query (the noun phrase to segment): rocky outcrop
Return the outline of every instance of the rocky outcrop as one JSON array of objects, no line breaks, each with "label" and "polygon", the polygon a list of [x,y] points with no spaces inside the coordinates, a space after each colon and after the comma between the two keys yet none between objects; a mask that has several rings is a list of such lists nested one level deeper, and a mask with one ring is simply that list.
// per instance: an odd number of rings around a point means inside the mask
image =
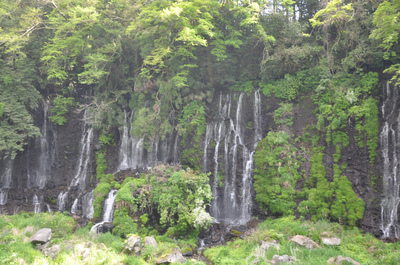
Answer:
[{"label": "rocky outcrop", "polygon": [[274,240],[270,242],[266,241],[262,241],[261,248],[261,249],[266,250],[264,251],[271,249],[269,248],[274,248],[278,250],[280,249],[279,245],[277,244],[276,240]]},{"label": "rocky outcrop", "polygon": [[295,258],[291,256],[285,255],[280,256],[278,255],[274,255],[271,261],[270,260],[270,264],[287,264],[292,262],[295,261]]},{"label": "rocky outcrop", "polygon": [[337,246],[341,244],[341,240],[339,238],[333,237],[321,237],[321,240],[324,245],[326,245]]},{"label": "rocky outcrop", "polygon": [[301,235],[297,235],[290,238],[289,241],[295,243],[308,249],[314,249],[319,247],[319,245],[309,238]]},{"label": "rocky outcrop", "polygon": [[158,245],[155,239],[154,238],[154,237],[147,236],[146,238],[145,236],[144,243],[144,247],[149,246],[155,248],[159,247],[158,246]]},{"label": "rocky outcrop", "polygon": [[44,244],[48,242],[51,238],[52,235],[51,230],[50,228],[44,228],[39,230],[30,238],[30,242],[34,244]]},{"label": "rocky outcrop", "polygon": [[140,255],[141,249],[141,240],[140,236],[136,235],[131,235],[128,239],[123,251],[123,253],[129,253],[136,256],[139,255]]},{"label": "rocky outcrop", "polygon": [[54,245],[48,248],[43,249],[42,252],[45,256],[48,256],[53,259],[61,252],[61,246],[59,245]]},{"label": "rocky outcrop", "polygon": [[355,265],[360,265],[360,263],[358,263],[358,262],[354,260],[349,257],[345,257],[339,256],[337,257],[333,257],[329,259],[328,259],[327,263],[330,264],[342,264],[344,262],[348,262],[345,264],[351,263]]},{"label": "rocky outcrop", "polygon": [[186,260],[182,255],[179,248],[174,248],[172,253],[168,255],[163,258],[160,259],[155,263],[160,264],[167,264],[182,263],[182,264],[186,262]]}]

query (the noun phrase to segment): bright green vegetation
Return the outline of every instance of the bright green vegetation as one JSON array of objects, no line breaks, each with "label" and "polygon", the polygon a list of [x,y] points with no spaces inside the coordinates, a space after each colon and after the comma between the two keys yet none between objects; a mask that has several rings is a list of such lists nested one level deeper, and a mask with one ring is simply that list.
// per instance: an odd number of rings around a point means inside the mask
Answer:
[{"label": "bright green vegetation", "polygon": [[53,99],[52,117],[51,115],[50,117],[51,121],[56,124],[59,125],[63,125],[67,120],[65,116],[65,115],[74,104],[74,98],[72,97],[65,97],[61,95],[60,95]]},{"label": "bright green vegetation", "polygon": [[[237,239],[228,243],[226,246],[220,246],[207,249],[204,254],[209,260],[215,264],[233,265],[248,264],[254,261],[259,260],[258,264],[271,264],[266,260],[271,260],[274,255],[287,255],[295,257],[296,261],[290,264],[307,264],[316,265],[325,264],[329,258],[339,256],[350,257],[361,264],[398,264],[400,261],[399,257],[400,243],[384,243],[369,234],[364,234],[356,228],[346,228],[334,223],[330,223],[324,219],[316,222],[306,221],[295,221],[290,216],[273,220],[269,220],[262,222],[251,236],[243,239]],[[302,235],[309,237],[322,247],[310,250],[289,242],[289,236]],[[341,246],[328,246],[322,245],[321,237],[332,237],[330,236],[341,238]],[[264,251],[260,248],[262,241],[271,241],[276,240],[280,247],[279,251],[273,247],[268,250]]]},{"label": "bright green vegetation", "polygon": [[9,157],[14,158],[18,151],[22,151],[29,137],[37,136],[41,133],[38,128],[33,125],[33,120],[31,113],[38,105],[40,98],[40,93],[35,89],[34,84],[37,77],[35,74],[32,61],[27,59],[19,60],[12,66],[6,64],[6,59],[1,56],[2,50],[4,51],[4,47],[0,47],[0,75],[0,110],[0,158],[5,158]]},{"label": "bright green vegetation", "polygon": [[300,165],[297,158],[297,149],[289,142],[290,136],[284,132],[270,132],[259,144],[255,155],[254,186],[257,194],[256,198],[263,210],[275,216],[288,215],[293,215],[296,205],[295,188],[296,182],[301,176],[298,171]]},{"label": "bright green vegetation", "polygon": [[342,171],[345,171],[345,167],[341,169],[336,163],[334,166],[334,178],[332,182],[327,181],[325,168],[322,164],[324,154],[318,150],[314,150],[314,154],[310,160],[311,165],[310,178],[306,179],[306,184],[304,190],[300,194],[306,198],[299,204],[298,211],[301,216],[315,220],[326,218],[330,218],[341,223],[353,226],[363,217],[365,204],[363,200],[357,197],[352,188],[352,185],[346,176],[341,175]]},{"label": "bright green vegetation", "polygon": [[200,144],[200,138],[204,135],[206,126],[205,113],[205,108],[196,99],[189,104],[184,107],[181,114],[178,119],[178,124],[176,128],[179,134],[182,138],[180,144],[186,147],[182,153],[181,163],[190,167],[197,170],[201,170],[202,150]]},{"label": "bright green vegetation", "polygon": [[279,108],[276,110],[275,111],[274,120],[276,124],[281,125],[279,124],[284,124],[288,126],[292,126],[293,124],[293,120],[294,116],[293,115],[293,104],[289,103],[281,103]]},{"label": "bright green vegetation", "polygon": [[[73,218],[61,213],[50,214],[46,213],[35,214],[31,213],[22,213],[12,216],[0,215],[0,261],[4,264],[11,264],[18,263],[22,259],[28,264],[153,264],[162,257],[172,252],[173,248],[179,247],[182,251],[190,245],[194,246],[193,240],[174,239],[167,235],[155,236],[158,245],[156,249],[148,247],[144,248],[139,256],[135,256],[122,253],[126,240],[118,236],[108,233],[98,235],[89,233],[89,228],[78,228]],[[296,260],[295,264],[325,264],[329,258],[341,255],[350,257],[362,264],[398,264],[400,260],[400,243],[384,243],[369,234],[364,234],[356,228],[344,227],[336,223],[330,223],[324,220],[314,222],[308,221],[297,221],[292,217],[286,217],[273,220],[269,219],[259,224],[254,233],[250,236],[233,240],[222,246],[207,248],[203,254],[216,265],[247,264],[259,258],[259,264],[270,264],[266,261],[271,259],[274,254],[294,256]],[[53,259],[45,256],[27,240],[34,233],[24,231],[29,226],[33,226],[34,231],[43,228],[51,228],[53,233],[49,246],[59,245],[62,251]],[[309,250],[289,242],[289,236],[302,235],[309,237],[321,246],[320,248]],[[332,237],[330,236],[341,238],[341,246],[326,246],[321,244],[321,237]],[[279,251],[274,248],[264,251],[260,250],[261,241],[270,241],[275,239],[280,247]],[[187,259],[186,264],[205,264],[200,261]],[[84,251],[89,251],[90,255],[86,258],[81,257]],[[142,235],[142,244],[145,235]]]},{"label": "bright green vegetation", "polygon": [[[363,216],[365,204],[353,191],[351,183],[345,174],[347,165],[342,157],[348,147],[365,148],[369,155],[368,173],[372,184],[380,182],[373,175],[379,131],[379,76],[384,71],[394,74],[393,81],[399,77],[399,2],[356,0],[350,2],[338,0],[272,1],[162,0],[152,1],[114,0],[110,1],[84,0],[24,1],[6,0],[0,2],[0,158],[14,157],[24,149],[28,139],[39,135],[40,131],[33,123],[33,116],[41,100],[50,99],[53,105],[51,120],[58,125],[64,124],[72,107],[85,104],[89,106],[92,125],[101,132],[99,142],[102,148],[97,154],[97,184],[94,194],[95,222],[100,218],[102,202],[112,187],[118,189],[114,223],[116,236],[134,233],[172,236],[193,241],[200,228],[208,226],[210,219],[204,208],[212,198],[207,176],[193,171],[160,166],[139,177],[127,176],[122,183],[117,183],[112,175],[106,173],[105,148],[115,140],[109,133],[121,127],[125,121],[125,113],[132,111],[132,134],[145,138],[145,147],[153,139],[163,139],[171,133],[178,133],[182,150],[181,163],[198,171],[201,167],[202,151],[201,144],[206,126],[206,119],[216,118],[210,103],[219,91],[239,91],[249,94],[258,89],[279,106],[273,110],[275,124],[268,128],[269,133],[260,143],[255,154],[255,184],[256,198],[265,213],[275,216],[288,216],[315,221],[325,218],[353,227]],[[294,115],[303,107],[312,108],[316,121],[310,121],[304,133],[293,136]],[[234,250],[229,247],[221,247],[222,254],[209,255],[211,259],[222,262],[223,256],[235,257]],[[236,255],[238,260],[255,249],[244,241],[238,241],[238,251],[244,247],[246,251]],[[389,264],[390,254],[377,254],[376,258]],[[103,262],[118,258],[119,248]],[[309,99],[309,106],[300,106],[301,99]],[[327,160],[332,161],[332,169],[324,166]],[[140,258],[129,258],[131,263],[139,263]],[[357,254],[362,252],[357,245],[352,250]],[[249,131],[254,125],[247,123]],[[306,258],[312,254],[302,253]],[[224,183],[220,176],[217,182]]]},{"label": "bright green vegetation", "polygon": [[[172,249],[178,247],[182,249],[188,246],[189,241],[172,239],[166,236],[157,236],[156,240],[158,244],[158,249],[148,247],[144,248],[140,256],[136,256],[121,253],[126,242],[126,239],[107,233],[98,235],[89,233],[88,227],[80,228],[75,228],[78,226],[72,217],[59,213],[50,214],[46,213],[32,214],[34,213],[21,213],[13,216],[4,215],[0,216],[0,260],[1,264],[19,264],[22,259],[27,264],[129,264],[133,265],[140,264],[154,264],[161,257],[172,252]],[[49,247],[56,245],[61,246],[61,252],[53,259],[44,255],[29,242],[29,238],[38,230],[42,228],[52,228],[52,236]],[[188,260],[185,264],[196,264],[200,265],[205,263]],[[33,232],[25,231],[28,226],[33,226]],[[84,259],[83,252],[88,252],[89,255]]]},{"label": "bright green vegetation", "polygon": [[107,164],[104,153],[98,151],[97,156],[96,164],[97,162],[96,173],[97,179],[99,182],[93,192],[94,198],[93,206],[94,206],[94,217],[96,221],[100,221],[99,218],[101,217],[102,209],[102,204],[110,190],[112,186],[120,185],[114,180],[114,175],[110,174],[105,174],[104,172],[107,168]]},{"label": "bright green vegetation", "polygon": [[212,196],[211,189],[208,183],[208,176],[204,174],[198,174],[190,170],[189,168],[185,170],[168,166],[160,165],[155,167],[148,173],[142,174],[140,178],[136,178],[130,177],[126,178],[117,193],[116,202],[116,209],[114,215],[114,233],[117,235],[126,235],[131,233],[150,234],[157,235],[165,232],[170,236],[191,238],[195,240],[198,233],[201,228],[208,227],[212,219],[205,209],[206,205],[211,201]]},{"label": "bright green vegetation", "polygon": [[[32,122],[33,111],[41,97],[50,98],[53,104],[52,121],[60,125],[66,122],[66,111],[76,103],[89,104],[92,125],[108,132],[124,123],[124,110],[134,110],[133,133],[148,140],[165,136],[175,130],[191,138],[201,137],[203,124],[207,111],[206,104],[212,101],[215,91],[223,90],[251,92],[260,88],[265,95],[273,95],[283,103],[294,103],[307,92],[314,95],[318,106],[319,128],[326,127],[327,138],[333,130],[341,130],[348,119],[357,116],[364,129],[373,164],[375,145],[375,130],[363,120],[367,115],[363,110],[350,114],[349,109],[356,105],[374,111],[367,102],[365,87],[356,84],[359,80],[383,69],[385,59],[391,73],[398,70],[397,45],[399,27],[395,22],[398,3],[383,2],[379,7],[366,0],[359,0],[349,3],[339,0],[320,5],[319,0],[295,1],[230,1],[203,0],[179,1],[136,1],[130,0],[96,1],[18,1],[6,0],[1,3],[0,36],[3,44],[1,50],[0,119],[5,140],[0,142],[0,150],[13,157],[17,151],[21,151],[27,139],[39,134]],[[193,167],[198,166],[197,158],[190,159],[197,153],[198,147],[193,145],[192,151],[183,154],[185,163]],[[94,95],[90,103],[81,97],[90,91]]]}]

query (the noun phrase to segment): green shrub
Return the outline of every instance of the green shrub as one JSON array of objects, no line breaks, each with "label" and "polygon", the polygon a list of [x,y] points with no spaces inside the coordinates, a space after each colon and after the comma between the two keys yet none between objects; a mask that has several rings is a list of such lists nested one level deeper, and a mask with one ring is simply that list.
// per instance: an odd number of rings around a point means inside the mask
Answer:
[{"label": "green shrub", "polygon": [[254,186],[256,193],[256,199],[260,204],[261,208],[265,211],[270,211],[275,215],[289,215],[294,214],[294,209],[296,205],[295,198],[295,188],[296,182],[301,176],[299,172],[300,165],[296,155],[298,150],[290,143],[290,136],[284,132],[269,132],[267,136],[257,145],[257,151],[255,155]]}]

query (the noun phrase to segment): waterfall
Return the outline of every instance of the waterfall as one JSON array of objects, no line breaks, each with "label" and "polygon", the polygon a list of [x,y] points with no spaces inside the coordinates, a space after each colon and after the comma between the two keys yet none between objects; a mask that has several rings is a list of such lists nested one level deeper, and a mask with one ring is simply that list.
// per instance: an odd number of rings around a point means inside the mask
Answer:
[{"label": "waterfall", "polygon": [[[49,119],[50,107],[50,102],[44,100],[43,105],[42,123],[40,129],[41,135],[35,138],[35,141],[28,145],[27,151],[28,155],[27,174],[27,180],[28,178],[27,187],[31,189],[32,187],[42,189],[45,187],[46,183],[51,177],[51,167],[55,160],[55,152],[57,147],[56,134]],[[30,156],[30,152],[35,149],[40,154],[37,156]]]},{"label": "waterfall", "polygon": [[175,132],[175,141],[171,140],[173,135],[171,135],[165,139],[160,139],[160,137],[155,137],[151,139],[147,148],[145,145],[145,139],[141,136],[136,136],[132,134],[133,129],[132,127],[132,123],[134,116],[134,110],[129,114],[125,109],[124,112],[125,121],[121,131],[120,129],[121,141],[119,151],[119,163],[117,171],[133,168],[148,168],[153,166],[160,162],[165,163],[170,162],[174,163],[178,162],[178,151],[179,137]]},{"label": "waterfall", "polygon": [[12,178],[13,161],[9,157],[8,159],[0,161],[0,206],[4,206],[7,202],[8,196],[8,191],[10,187]]},{"label": "waterfall", "polygon": [[[85,122],[84,127],[83,134],[80,143],[80,151],[77,169],[76,175],[72,181],[70,187],[78,186],[80,191],[84,190],[86,187],[87,172],[91,153],[93,136],[93,129],[89,124]],[[85,110],[85,119],[87,115],[87,110]]]},{"label": "waterfall", "polygon": [[261,103],[261,99],[260,92],[258,89],[255,93],[254,114],[253,112],[254,120],[254,147],[255,149],[259,141],[263,138],[262,135],[262,120]]},{"label": "waterfall", "polygon": [[104,209],[103,218],[103,222],[111,222],[113,218],[114,205],[117,192],[115,191],[117,190],[111,190],[108,195],[105,201],[104,202]]},{"label": "waterfall", "polygon": [[[211,214],[218,221],[224,221],[225,223],[240,224],[245,223],[251,219],[252,201],[251,195],[255,148],[262,138],[261,101],[261,97],[259,91],[255,91],[253,100],[244,93],[219,95],[218,103],[218,113],[212,120],[207,123],[204,142],[203,167],[204,172],[212,171],[211,185],[214,198],[211,203]],[[253,106],[249,107],[249,102],[253,102]]]},{"label": "waterfall", "polygon": [[40,202],[37,196],[38,195],[34,195],[33,197],[34,213],[40,213],[41,209]]},{"label": "waterfall", "polygon": [[61,212],[65,211],[65,207],[68,199],[68,191],[61,191],[59,195],[58,196],[57,202],[58,204],[58,210]]},{"label": "waterfall", "polygon": [[[66,210],[66,205],[68,202],[68,197],[71,187],[78,187],[79,193],[74,200],[71,209],[71,214],[76,214],[79,206],[79,199],[83,197],[83,194],[86,188],[88,172],[89,168],[92,148],[93,136],[93,128],[92,128],[88,118],[89,114],[88,109],[85,109],[84,111],[82,127],[82,136],[80,140],[79,147],[79,153],[75,176],[72,180],[66,192],[62,190],[58,196],[58,210],[62,212]],[[82,199],[82,204],[86,203],[86,201]]]},{"label": "waterfall", "polygon": [[400,137],[400,111],[395,112],[398,102],[398,88],[391,86],[387,83],[383,90],[385,99],[381,109],[383,119],[385,123],[380,134],[380,139],[383,161],[383,197],[381,203],[381,217],[382,221],[381,228],[383,234],[383,238],[392,237],[399,238],[400,234],[400,228],[398,220],[398,208],[400,201],[399,191],[400,185],[399,167],[400,155],[399,151]]},{"label": "waterfall", "polygon": [[93,217],[94,212],[93,203],[94,199],[93,194],[93,190],[89,192],[88,192],[82,196],[82,215],[88,219],[94,218]]},{"label": "waterfall", "polygon": [[98,229],[106,223],[111,223],[113,219],[113,215],[115,202],[117,192],[116,190],[112,190],[108,193],[107,197],[104,202],[103,207],[103,221],[94,225],[91,229],[90,231],[91,233],[96,232],[98,232]]},{"label": "waterfall", "polygon": [[76,213],[78,205],[78,199],[77,197],[74,201],[73,206],[72,204],[71,211],[69,211],[73,214],[77,214]]}]

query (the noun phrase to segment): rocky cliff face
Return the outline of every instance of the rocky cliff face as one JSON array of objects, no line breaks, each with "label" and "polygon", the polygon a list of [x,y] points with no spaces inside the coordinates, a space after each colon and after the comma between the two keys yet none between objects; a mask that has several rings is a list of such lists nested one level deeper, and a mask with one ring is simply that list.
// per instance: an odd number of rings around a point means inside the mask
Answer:
[{"label": "rocky cliff face", "polygon": [[[85,109],[69,113],[68,122],[62,126],[55,126],[49,120],[49,103],[43,103],[36,113],[35,124],[41,129],[42,137],[31,139],[25,151],[17,155],[14,161],[0,161],[0,208],[3,213],[13,214],[22,211],[67,211],[90,220],[93,213],[91,205],[93,198],[92,192],[96,184],[95,171],[96,166],[95,151],[98,146],[98,133],[91,128]],[[242,93],[230,93],[222,91],[216,93],[206,112],[207,124],[200,145],[200,167],[205,172],[211,172],[210,180],[215,198],[212,203],[210,210],[213,216],[221,221],[242,223],[247,221],[253,216],[265,217],[258,207],[254,199],[253,178],[254,154],[258,142],[272,130],[283,130],[291,134],[293,139],[303,134],[306,127],[316,122],[311,101],[307,96],[294,106],[292,127],[274,124],[274,112],[279,106],[276,99],[266,98],[257,91],[250,94]],[[388,230],[397,231],[397,216],[381,225],[389,212],[393,215],[393,210],[381,210],[382,197],[384,204],[397,209],[399,194],[387,195],[389,185],[384,178],[391,171],[391,179],[397,180],[397,171],[392,166],[398,163],[394,156],[398,148],[399,103],[397,97],[389,102],[390,95],[385,85],[382,94],[382,106],[380,120],[381,139],[386,131],[393,133],[389,136],[390,146],[388,151],[384,140],[380,141],[377,152],[378,156],[374,164],[370,164],[367,146],[360,148],[355,139],[356,131],[354,122],[350,119],[347,128],[349,139],[349,145],[343,148],[339,163],[347,163],[345,174],[351,182],[355,192],[366,204],[364,217],[359,224],[361,228],[378,236],[382,236],[383,226]],[[143,138],[131,136],[130,130],[131,112],[125,109],[126,124],[115,130],[115,144],[107,150],[108,173],[135,167],[150,167],[159,162],[168,163],[179,163],[184,149],[180,144],[180,140],[176,131],[167,136],[165,140],[153,139],[148,149],[144,149]],[[323,162],[326,168],[328,181],[333,179],[333,156],[335,151],[333,146],[326,146]],[[305,154],[302,168],[308,174],[310,169],[309,158]],[[300,180],[296,188],[301,189],[304,185]],[[394,195],[396,201],[388,203]],[[397,236],[393,231],[388,236]],[[319,144],[325,144],[323,138]],[[389,170],[386,159],[391,166]]]}]

